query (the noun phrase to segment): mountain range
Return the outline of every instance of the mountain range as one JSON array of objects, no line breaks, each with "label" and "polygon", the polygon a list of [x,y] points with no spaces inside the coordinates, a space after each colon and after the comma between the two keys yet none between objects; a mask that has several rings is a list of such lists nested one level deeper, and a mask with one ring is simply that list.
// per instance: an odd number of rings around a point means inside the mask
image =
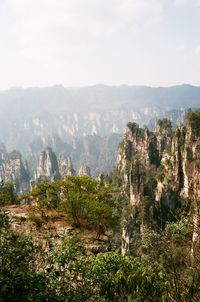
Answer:
[{"label": "mountain range", "polygon": [[87,87],[64,87],[60,85],[44,88],[14,88],[0,92],[0,141],[4,143],[9,152],[15,149],[19,151],[27,161],[31,172],[41,151],[49,146],[54,150],[57,155],[64,154],[71,157],[73,164],[76,170],[83,163],[91,167],[91,171],[93,175],[99,170],[110,171],[116,160],[118,145],[127,122],[136,122],[141,126],[147,125],[150,129],[154,129],[158,118],[166,117],[170,119],[174,126],[184,121],[187,108],[198,108],[200,104],[200,87],[185,85],[175,86],[166,88],[164,87],[155,88],[142,86],[126,86],[128,85],[114,86],[98,85]]}]

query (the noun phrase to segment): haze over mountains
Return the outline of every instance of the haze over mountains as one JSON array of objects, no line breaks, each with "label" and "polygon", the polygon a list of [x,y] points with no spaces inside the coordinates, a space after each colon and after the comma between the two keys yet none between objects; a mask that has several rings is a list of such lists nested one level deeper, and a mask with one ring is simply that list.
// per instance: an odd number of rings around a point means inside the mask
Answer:
[{"label": "haze over mountains", "polygon": [[197,108],[200,104],[200,87],[188,85],[183,85],[166,88],[154,88],[142,86],[114,86],[96,85],[96,86],[77,88],[66,88],[62,86],[54,86],[46,88],[13,88],[9,90],[0,92],[0,140],[5,144],[8,151],[15,149],[19,150],[28,161],[31,169],[34,165],[39,153],[45,147],[50,146],[58,155],[65,154],[71,156],[75,169],[78,169],[79,164],[85,163],[90,166],[93,174],[99,169],[110,170],[115,162],[117,153],[117,147],[121,139],[124,128],[127,122],[136,122],[142,125],[146,124],[152,129],[155,125],[156,118],[167,117],[171,119],[174,125],[184,120],[185,113],[185,109],[190,108]]}]

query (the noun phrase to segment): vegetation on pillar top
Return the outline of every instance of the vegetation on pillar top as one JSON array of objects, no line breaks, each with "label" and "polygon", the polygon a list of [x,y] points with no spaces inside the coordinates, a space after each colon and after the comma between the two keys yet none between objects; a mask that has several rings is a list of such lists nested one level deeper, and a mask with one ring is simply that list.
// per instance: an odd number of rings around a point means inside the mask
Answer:
[{"label": "vegetation on pillar top", "polygon": [[200,135],[200,109],[199,109],[195,111],[191,111],[191,110],[188,112],[186,120],[187,120],[187,126],[192,129],[193,133],[197,135]]},{"label": "vegetation on pillar top", "polygon": [[161,119],[160,118],[157,122],[157,126],[162,129],[169,130],[173,129],[172,128],[172,123],[169,119],[165,118]]}]

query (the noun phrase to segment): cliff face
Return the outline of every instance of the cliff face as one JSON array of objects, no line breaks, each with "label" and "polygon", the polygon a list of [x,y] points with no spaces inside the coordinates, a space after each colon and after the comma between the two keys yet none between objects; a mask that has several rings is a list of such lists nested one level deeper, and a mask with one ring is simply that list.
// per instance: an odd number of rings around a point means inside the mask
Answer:
[{"label": "cliff face", "polygon": [[[200,110],[189,114],[188,115],[186,126],[177,126],[176,130],[172,133],[171,124],[167,119],[158,122],[155,133],[151,132],[147,129],[141,129],[136,123],[129,123],[126,128],[125,137],[119,148],[117,164],[118,170],[122,177],[123,181],[124,192],[129,199],[131,206],[140,206],[143,201],[147,198],[154,202],[153,208],[156,214],[156,211],[162,211],[162,215],[158,218],[159,227],[164,228],[165,221],[169,221],[175,217],[175,211],[182,206],[185,199],[191,200],[191,206],[194,212],[193,221],[194,227],[193,242],[197,241],[200,217],[199,205],[200,195]],[[123,229],[122,252],[126,253],[129,247],[130,237],[130,233],[128,232],[129,226]],[[141,230],[144,225],[141,221]]]},{"label": "cliff face", "polygon": [[0,155],[0,181],[5,180],[14,183],[16,187],[17,192],[21,191],[25,191],[28,189],[30,177],[27,163],[22,160],[22,157],[20,153],[16,151],[10,152],[12,153],[7,154],[6,149],[1,146]]},{"label": "cliff face", "polygon": [[161,120],[158,120],[156,127],[155,133],[157,141],[157,149],[159,154],[159,158],[161,161],[162,155],[165,149],[169,142],[172,135],[172,125],[171,121],[165,118]]},{"label": "cliff face", "polygon": [[62,154],[63,154],[71,158],[73,165],[74,170],[78,171],[81,164],[84,163],[89,166],[91,170],[91,174],[94,176],[100,172],[110,172],[115,164],[116,163],[117,153],[118,146],[123,137],[123,134],[112,134],[105,137],[101,137],[97,135],[84,136],[80,137],[73,137],[71,141],[67,143],[66,141],[60,139],[58,135],[55,134],[47,137],[49,138],[46,140],[40,137],[37,137],[32,144],[31,144],[27,153],[25,151],[24,156],[27,160],[29,164],[31,175],[33,175],[38,158],[42,150],[49,146],[56,154],[58,158]]},{"label": "cliff face", "polygon": [[200,137],[196,130],[195,126],[188,122],[187,126],[177,126],[176,130],[172,133],[170,122],[165,119],[159,122],[154,133],[146,129],[139,128],[138,124],[132,123],[128,124],[125,131],[125,137],[119,148],[117,163],[117,167],[122,177],[125,191],[130,197],[131,204],[138,204],[144,195],[145,185],[148,180],[148,176],[149,172],[154,171],[156,175],[157,185],[155,192],[155,200],[159,201],[163,198],[170,198],[169,191],[181,198],[199,198],[200,194]]},{"label": "cliff face", "polygon": [[[34,186],[35,182],[39,181],[43,182],[50,181],[54,181],[59,179],[63,179],[70,176],[76,175],[76,171],[74,170],[72,162],[70,157],[65,155],[60,155],[58,159],[56,155],[50,147],[48,147],[42,151],[38,157],[35,167],[34,174],[34,178],[30,177],[29,169],[27,162],[23,160],[21,154],[17,151],[12,151],[11,153],[7,153],[5,146],[1,142],[0,147],[0,181],[4,180],[12,182],[16,188],[16,192],[24,192],[29,190],[30,186]],[[90,168],[84,164],[81,164],[79,171],[79,176],[91,176]]]},{"label": "cliff face", "polygon": [[[120,144],[117,161],[117,168],[122,178],[123,186],[125,195],[129,198],[131,207],[138,206],[141,202],[149,186],[150,174],[155,172],[155,171],[160,159],[157,139],[155,134],[147,129],[140,128],[136,123],[128,123],[125,132],[125,137],[121,144]],[[124,255],[129,252],[130,244],[131,232],[131,226],[134,222],[134,218],[131,212],[130,216],[124,225],[122,231],[122,254]]]},{"label": "cliff face", "polygon": [[184,178],[182,191],[182,195],[185,197],[189,197],[197,200],[200,196],[200,133],[198,132],[190,125],[185,137],[185,142],[183,150],[183,156],[182,167]]},{"label": "cliff face", "polygon": [[185,126],[178,126],[171,138],[171,139],[163,153],[160,166],[158,172],[157,179],[158,181],[156,193],[156,201],[160,201],[162,199],[170,202],[170,197],[172,200],[172,195],[178,197],[179,199],[182,188],[184,180],[183,169],[183,153],[184,143],[186,132]]},{"label": "cliff face", "polygon": [[73,165],[70,157],[63,155],[62,155],[59,157],[58,164],[59,171],[61,178],[65,178],[66,177],[75,175],[76,173],[73,167]]},{"label": "cliff face", "polygon": [[195,200],[200,197],[200,138],[195,129],[188,123],[187,127],[178,127],[173,135],[168,147],[164,152],[161,162],[161,166],[162,174],[158,182],[156,200],[160,201],[166,195],[169,190],[174,193],[180,198],[187,198]]},{"label": "cliff face", "polygon": [[[41,152],[37,162],[36,169],[34,175],[34,180],[47,181],[53,181],[59,179],[65,178],[71,176],[76,175],[71,159],[71,158],[65,155],[61,155],[58,160],[56,154],[53,152],[51,148],[47,148]],[[79,169],[78,175],[81,176],[91,176],[90,168],[86,165],[82,164]]]},{"label": "cliff face", "polygon": [[38,159],[34,176],[35,180],[50,181],[52,181],[57,179],[60,177],[59,172],[58,163],[57,158],[55,154],[52,150],[51,148],[47,148],[41,152]]},{"label": "cliff face", "polygon": [[145,185],[147,183],[148,179],[147,171],[154,170],[159,163],[159,151],[157,147],[157,142],[156,135],[152,132],[147,129],[140,128],[136,123],[129,123],[126,128],[125,133],[125,137],[119,148],[119,151],[117,161],[117,166],[123,180],[125,193],[130,196],[130,202],[132,205],[136,205],[140,203],[142,196],[144,195]]},{"label": "cliff face", "polygon": [[168,147],[165,151],[161,162],[162,168],[162,173],[161,178],[157,185],[156,200],[162,203],[168,204],[173,209],[177,204],[181,205],[182,200],[187,199],[191,201],[193,229],[191,251],[191,260],[193,261],[195,257],[195,251],[196,245],[199,239],[200,221],[200,206],[199,202],[200,198],[200,110],[188,113],[188,115],[186,127],[178,127],[173,135]]},{"label": "cliff face", "polygon": [[125,137],[119,148],[119,151],[117,161],[117,166],[122,176],[125,190],[129,195],[132,204],[138,204],[144,194],[144,186],[148,178],[147,175],[150,170],[156,171],[157,177],[157,184],[155,200],[159,201],[163,198],[170,198],[169,190],[181,198],[185,198],[198,199],[200,196],[200,138],[195,129],[189,124],[186,126],[178,126],[172,135],[171,127],[160,127],[161,122],[155,133],[151,132],[147,129],[141,129],[136,123],[129,123],[126,128]]},{"label": "cliff face", "polygon": [[78,175],[81,176],[91,176],[90,168],[86,165],[84,164],[82,164],[79,169]]}]

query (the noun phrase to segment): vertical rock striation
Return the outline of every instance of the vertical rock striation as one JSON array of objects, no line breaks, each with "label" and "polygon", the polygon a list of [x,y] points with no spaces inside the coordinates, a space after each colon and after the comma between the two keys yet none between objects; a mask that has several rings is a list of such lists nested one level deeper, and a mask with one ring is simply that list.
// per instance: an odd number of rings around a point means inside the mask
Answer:
[{"label": "vertical rock striation", "polygon": [[26,161],[23,161],[21,154],[17,151],[15,150],[8,154],[6,151],[5,147],[1,144],[0,151],[0,181],[4,180],[7,181],[11,182],[15,185],[16,189],[16,192],[23,192],[28,190],[29,186],[29,182],[30,178],[28,166]]},{"label": "vertical rock striation", "polygon": [[[156,168],[159,164],[160,158],[158,147],[158,142],[155,133],[151,132],[146,128],[141,128],[135,123],[128,123],[125,130],[125,137],[119,147],[117,162],[117,168],[122,178],[123,182],[123,186],[125,195],[129,198],[131,207],[139,206],[141,204],[142,200],[151,185],[149,183],[151,179],[151,174],[155,173]],[[134,222],[134,218],[130,212],[130,216],[127,221],[124,225],[122,232],[122,254],[125,255],[129,251],[130,245],[131,230],[130,223],[133,224]],[[153,190],[153,187],[149,189]]]},{"label": "vertical rock striation", "polygon": [[90,168],[86,165],[84,164],[82,164],[79,169],[78,175],[81,176],[91,176]]},{"label": "vertical rock striation", "polygon": [[59,171],[57,158],[55,153],[53,152],[51,148],[48,147],[40,153],[37,163],[34,178],[35,180],[46,181],[53,181],[59,179],[60,177]]},{"label": "vertical rock striation", "polygon": [[59,173],[60,173],[61,178],[65,178],[69,176],[74,176],[76,174],[74,169],[73,166],[71,159],[71,158],[65,155],[61,155],[58,160]]},{"label": "vertical rock striation", "polygon": [[117,161],[117,167],[122,177],[124,186],[124,190],[130,199],[130,203],[133,205],[138,205],[141,201],[141,199],[144,194],[145,184],[148,180],[147,171],[153,169],[154,171],[159,162],[159,153],[157,147],[157,140],[155,134],[151,132],[146,128],[141,128],[135,123],[128,123],[125,130],[125,137],[121,144],[120,144]]},{"label": "vertical rock striation", "polygon": [[[130,201],[130,206],[137,207],[147,197],[154,201],[155,208],[161,207],[165,216],[167,222],[172,217],[174,212],[177,208],[181,208],[182,204],[185,199],[191,200],[191,205],[194,212],[193,219],[194,232],[193,233],[193,246],[197,242],[199,230],[200,172],[200,111],[188,113],[186,126],[180,125],[172,132],[171,122],[166,119],[158,121],[155,132],[151,132],[145,128],[141,129],[136,123],[129,123],[126,128],[125,137],[120,145],[117,162],[117,168],[122,177],[123,181],[124,192]],[[126,242],[122,244],[127,247],[130,241],[127,228],[122,231]],[[163,227],[162,220],[160,216],[160,226]],[[192,246],[192,255],[194,249]],[[171,213],[168,216],[167,212]]]}]

